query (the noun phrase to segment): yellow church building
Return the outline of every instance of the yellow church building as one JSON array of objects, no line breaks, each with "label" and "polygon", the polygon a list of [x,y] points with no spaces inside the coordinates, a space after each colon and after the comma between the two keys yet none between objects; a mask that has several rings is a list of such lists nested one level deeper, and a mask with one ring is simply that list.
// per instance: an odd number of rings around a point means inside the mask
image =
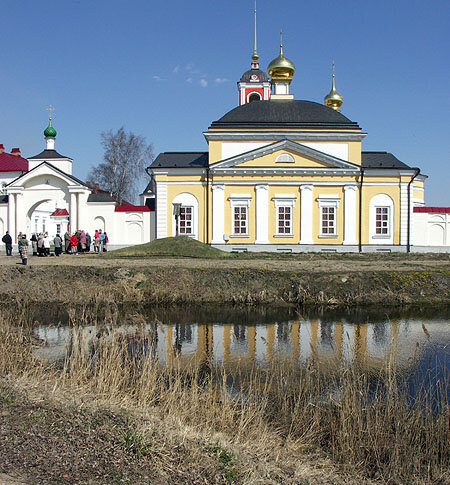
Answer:
[{"label": "yellow church building", "polygon": [[322,103],[295,99],[289,90],[296,66],[284,55],[281,41],[279,55],[268,65],[267,74],[260,69],[256,47],[256,24],[251,69],[245,72],[238,83],[239,105],[211,124],[204,135],[209,147],[207,152],[166,152],[159,154],[150,167],[156,213],[155,222],[156,239],[183,234],[226,251],[279,251],[289,252],[312,251],[409,251],[411,244],[413,206],[424,206],[424,177],[418,168],[410,167],[388,152],[366,152],[362,150],[362,141],[366,135],[357,124],[339,112],[344,98],[336,91],[333,65],[332,89]]}]

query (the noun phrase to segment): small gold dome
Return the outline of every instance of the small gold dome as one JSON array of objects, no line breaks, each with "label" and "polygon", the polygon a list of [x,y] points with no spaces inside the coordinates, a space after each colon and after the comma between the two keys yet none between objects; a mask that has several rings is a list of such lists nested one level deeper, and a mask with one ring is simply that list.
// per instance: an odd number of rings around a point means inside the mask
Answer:
[{"label": "small gold dome", "polygon": [[295,72],[295,66],[292,61],[286,58],[283,54],[282,42],[280,42],[280,53],[278,57],[271,61],[267,68],[269,76],[276,81],[291,81]]},{"label": "small gold dome", "polygon": [[335,78],[334,67],[334,63],[333,61],[333,65],[332,86],[331,90],[324,98],[324,104],[328,107],[333,109],[340,112],[340,108],[343,103],[343,98],[337,91],[335,87]]}]

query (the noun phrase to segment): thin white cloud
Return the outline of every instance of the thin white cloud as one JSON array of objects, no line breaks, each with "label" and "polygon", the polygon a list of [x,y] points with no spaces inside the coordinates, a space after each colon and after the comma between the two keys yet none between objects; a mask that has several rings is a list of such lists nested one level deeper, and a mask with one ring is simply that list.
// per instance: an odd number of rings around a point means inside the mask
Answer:
[{"label": "thin white cloud", "polygon": [[204,88],[206,88],[208,85],[208,83],[205,79],[201,79],[200,81],[200,85]]},{"label": "thin white cloud", "polygon": [[192,77],[188,77],[186,80],[186,82],[191,83],[193,82],[193,78]]},{"label": "thin white cloud", "polygon": [[178,66],[177,64],[173,69],[173,73],[176,74],[179,72],[180,68],[179,64]]},{"label": "thin white cloud", "polygon": [[220,84],[220,83],[224,83],[230,81],[226,78],[221,78],[219,77],[215,79],[215,83]]},{"label": "thin white cloud", "polygon": [[157,75],[155,75],[154,74],[153,79],[159,82],[159,81],[163,81],[165,80],[161,77]]}]

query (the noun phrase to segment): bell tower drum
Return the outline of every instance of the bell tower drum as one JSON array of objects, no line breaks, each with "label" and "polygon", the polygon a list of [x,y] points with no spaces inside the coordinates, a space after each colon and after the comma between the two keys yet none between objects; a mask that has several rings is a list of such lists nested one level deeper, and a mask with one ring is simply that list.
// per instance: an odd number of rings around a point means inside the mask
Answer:
[{"label": "bell tower drum", "polygon": [[256,0],[255,0],[254,17],[254,48],[252,56],[251,69],[245,72],[238,83],[239,101],[239,106],[250,102],[262,100],[270,100],[270,89],[271,85],[268,77],[266,73],[259,69],[259,57],[257,53],[256,21]]}]

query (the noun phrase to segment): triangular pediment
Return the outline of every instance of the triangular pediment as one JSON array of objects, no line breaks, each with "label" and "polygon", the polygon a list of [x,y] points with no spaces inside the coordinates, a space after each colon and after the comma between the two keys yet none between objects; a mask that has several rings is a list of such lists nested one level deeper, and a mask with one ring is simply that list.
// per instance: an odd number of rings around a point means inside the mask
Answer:
[{"label": "triangular pediment", "polygon": [[273,143],[229,158],[212,164],[210,168],[216,170],[234,168],[238,169],[255,168],[276,169],[278,168],[283,169],[287,167],[301,169],[336,169],[359,170],[359,166],[355,164],[290,140],[284,139]]},{"label": "triangular pediment", "polygon": [[75,177],[64,172],[51,164],[47,162],[43,162],[35,167],[29,171],[20,176],[8,184],[6,187],[8,189],[16,187],[22,187],[28,182],[33,179],[37,177],[55,177],[63,181],[68,185],[72,187],[76,187],[77,186],[81,187],[86,188],[86,185],[81,181]]}]

